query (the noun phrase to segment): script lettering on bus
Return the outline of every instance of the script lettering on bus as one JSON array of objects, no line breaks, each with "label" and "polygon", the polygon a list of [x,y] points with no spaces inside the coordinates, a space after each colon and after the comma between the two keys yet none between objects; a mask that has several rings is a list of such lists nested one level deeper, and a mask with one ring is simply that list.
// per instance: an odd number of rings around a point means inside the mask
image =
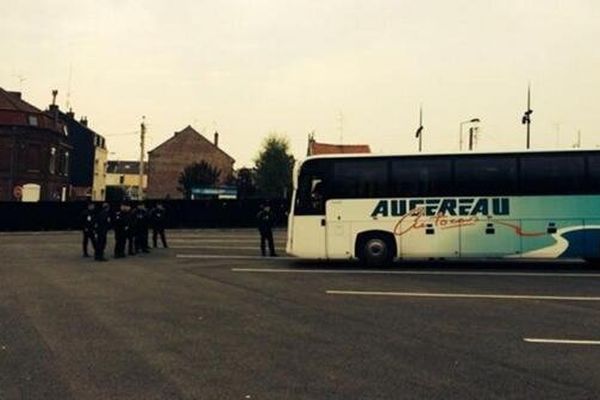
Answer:
[{"label": "script lettering on bus", "polygon": [[383,217],[400,217],[393,232],[400,236],[414,229],[424,229],[428,227],[434,227],[442,229],[449,229],[474,224],[479,221],[481,217],[491,218],[493,216],[502,216],[509,215],[509,198],[454,198],[452,199],[404,199],[380,200],[371,214],[372,218]]}]

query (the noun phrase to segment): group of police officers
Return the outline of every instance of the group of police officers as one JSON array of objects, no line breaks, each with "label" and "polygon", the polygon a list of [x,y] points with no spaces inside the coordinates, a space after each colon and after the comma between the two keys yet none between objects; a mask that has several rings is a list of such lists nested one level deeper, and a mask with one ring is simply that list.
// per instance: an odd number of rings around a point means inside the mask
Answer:
[{"label": "group of police officers", "polygon": [[118,209],[113,212],[108,203],[103,203],[98,212],[93,203],[89,203],[87,207],[83,212],[81,218],[81,223],[83,231],[83,257],[89,257],[88,247],[91,242],[94,250],[94,260],[99,261],[107,261],[105,254],[108,232],[113,228],[115,237],[114,258],[125,258],[126,254],[133,255],[140,253],[149,253],[149,245],[148,240],[149,230],[153,229],[153,248],[158,246],[157,240],[159,236],[163,247],[168,248],[165,233],[166,212],[164,206],[159,202],[149,211],[144,203],[134,204],[125,202],[120,204]]}]

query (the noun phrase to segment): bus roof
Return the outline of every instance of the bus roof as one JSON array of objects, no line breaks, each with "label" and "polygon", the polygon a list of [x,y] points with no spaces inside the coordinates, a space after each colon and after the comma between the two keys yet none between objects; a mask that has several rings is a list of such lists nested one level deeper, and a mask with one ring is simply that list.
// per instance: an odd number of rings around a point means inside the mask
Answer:
[{"label": "bus roof", "polygon": [[417,157],[437,157],[444,156],[459,157],[482,156],[514,155],[535,154],[555,154],[566,153],[570,154],[583,153],[600,153],[600,149],[566,149],[562,150],[530,150],[508,151],[486,152],[465,152],[429,153],[394,154],[386,153],[375,153],[363,154],[359,153],[337,154],[330,154],[309,156],[299,161],[300,165],[307,161],[319,159],[361,158],[385,158],[404,157],[408,158]]}]

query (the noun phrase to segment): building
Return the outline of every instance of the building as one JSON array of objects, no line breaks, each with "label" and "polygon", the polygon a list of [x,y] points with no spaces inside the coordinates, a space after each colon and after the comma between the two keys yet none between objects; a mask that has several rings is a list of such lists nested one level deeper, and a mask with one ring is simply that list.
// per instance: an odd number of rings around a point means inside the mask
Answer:
[{"label": "building", "polygon": [[148,163],[148,181],[147,198],[183,198],[183,194],[178,189],[178,179],[184,168],[194,163],[206,162],[220,171],[218,185],[223,185],[230,180],[233,174],[233,165],[235,160],[220,148],[218,146],[219,133],[215,131],[213,143],[207,139],[189,125],[149,152]]},{"label": "building", "polygon": [[53,201],[67,200],[69,196],[69,175],[72,148],[68,140],[68,131],[65,126],[55,115],[41,110],[23,100],[20,92],[6,91],[0,87],[0,201],[16,201],[21,200],[24,185],[39,189],[39,199],[36,195],[34,200]]},{"label": "building", "polygon": [[[139,199],[139,161],[108,161],[107,166],[106,189],[109,194],[110,200],[125,198],[135,200]],[[142,181],[142,188],[145,193],[147,188],[148,176],[144,173]],[[148,170],[147,162],[144,165],[144,171]]]},{"label": "building", "polygon": [[367,153],[371,153],[370,146],[362,144],[332,144],[315,142],[314,135],[309,135],[307,153],[308,156],[314,155],[331,154],[348,154]]},{"label": "building", "polygon": [[49,106],[48,112],[52,115],[57,115],[59,120],[67,127],[69,143],[72,147],[70,168],[69,172],[71,188],[71,199],[80,200],[90,199],[94,201],[105,201],[106,187],[106,167],[108,151],[107,151],[105,138],[89,127],[87,118],[82,117],[79,121],[75,119],[75,115],[72,110],[63,113],[56,104]]}]

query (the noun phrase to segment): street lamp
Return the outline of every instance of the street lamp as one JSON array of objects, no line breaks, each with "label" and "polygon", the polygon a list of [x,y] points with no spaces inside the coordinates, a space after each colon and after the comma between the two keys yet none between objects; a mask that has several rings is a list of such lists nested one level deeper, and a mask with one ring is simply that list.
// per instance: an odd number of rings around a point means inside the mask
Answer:
[{"label": "street lamp", "polygon": [[480,121],[480,119],[478,118],[474,118],[469,120],[463,121],[460,123],[459,132],[459,150],[462,151],[463,145],[463,139],[462,135],[463,127],[465,124],[474,123],[479,123]]}]

